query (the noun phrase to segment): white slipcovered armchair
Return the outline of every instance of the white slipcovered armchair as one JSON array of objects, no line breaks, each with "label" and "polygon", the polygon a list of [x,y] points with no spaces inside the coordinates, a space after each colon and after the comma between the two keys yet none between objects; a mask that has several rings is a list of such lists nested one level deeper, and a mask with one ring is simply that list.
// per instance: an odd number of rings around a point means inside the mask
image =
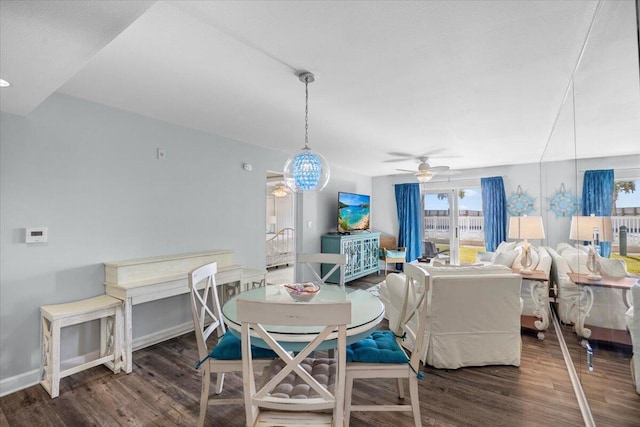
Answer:
[{"label": "white slipcovered armchair", "polygon": [[[520,319],[523,304],[520,295],[521,277],[504,266],[461,266],[435,267],[424,264],[419,264],[429,275],[426,336],[421,353],[421,361],[437,368],[455,369],[466,366],[503,365],[519,366],[521,352]],[[397,326],[404,293],[405,279],[403,274],[390,273],[381,285],[380,297],[385,306],[385,313],[392,331]]]},{"label": "white slipcovered armchair", "polygon": [[[568,273],[575,272],[586,272],[587,253],[584,247],[577,247],[564,243],[560,243],[555,250],[547,248],[552,258],[551,278],[553,283],[558,287],[558,314],[561,322],[568,324],[575,324],[578,319],[578,314],[581,307],[580,297],[581,293],[579,287],[568,277]],[[593,288],[593,304],[586,322],[589,325],[605,328],[622,330],[626,329],[625,313],[627,308],[624,302],[623,291],[619,289],[601,288]],[[628,275],[624,261],[619,259],[599,258],[602,273],[607,276],[614,277],[623,277]]]}]

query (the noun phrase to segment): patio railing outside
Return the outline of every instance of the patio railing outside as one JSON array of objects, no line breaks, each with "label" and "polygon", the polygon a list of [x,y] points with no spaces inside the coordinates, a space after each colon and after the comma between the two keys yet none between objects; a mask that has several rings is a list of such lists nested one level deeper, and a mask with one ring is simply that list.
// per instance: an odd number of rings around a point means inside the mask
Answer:
[{"label": "patio railing outside", "polygon": [[[484,217],[480,216],[459,216],[458,223],[461,243],[476,246],[484,246],[484,232],[483,227]],[[446,243],[449,239],[449,232],[450,224],[449,217],[443,216],[425,216],[424,223],[424,240],[433,240]]]},{"label": "patio railing outside", "polygon": [[[462,245],[480,246],[484,246],[484,232],[483,228],[484,216],[461,216],[458,218],[459,226],[460,240]],[[629,250],[635,252],[640,250],[640,216],[612,216],[612,222],[614,238],[613,246],[617,247],[619,243],[619,229],[624,224],[627,228],[627,246]],[[425,216],[424,221],[424,239],[440,242],[447,242],[449,239],[449,217],[445,216]]]},{"label": "patio railing outside", "polygon": [[636,248],[640,247],[640,216],[611,216],[614,239],[613,246],[618,245],[619,241],[619,229],[624,224],[627,228],[627,248]]}]

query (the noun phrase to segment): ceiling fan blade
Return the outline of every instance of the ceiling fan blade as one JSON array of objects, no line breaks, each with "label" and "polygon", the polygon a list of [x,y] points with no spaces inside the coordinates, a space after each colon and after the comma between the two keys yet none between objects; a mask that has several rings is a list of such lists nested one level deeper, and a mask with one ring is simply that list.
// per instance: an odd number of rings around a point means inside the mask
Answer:
[{"label": "ceiling fan blade", "polygon": [[409,161],[414,159],[413,157],[410,157],[406,158],[390,159],[382,161],[385,163],[392,163]]},{"label": "ceiling fan blade", "polygon": [[398,169],[395,170],[402,172],[411,173],[413,174],[417,172],[414,170]]},{"label": "ceiling fan blade", "polygon": [[391,156],[402,157],[404,157],[408,159],[412,159],[416,157],[415,155],[410,153],[396,152],[388,152],[387,154]]},{"label": "ceiling fan blade", "polygon": [[451,175],[457,175],[462,173],[462,171],[449,169],[449,170],[443,172],[439,172],[440,175],[450,176]]}]

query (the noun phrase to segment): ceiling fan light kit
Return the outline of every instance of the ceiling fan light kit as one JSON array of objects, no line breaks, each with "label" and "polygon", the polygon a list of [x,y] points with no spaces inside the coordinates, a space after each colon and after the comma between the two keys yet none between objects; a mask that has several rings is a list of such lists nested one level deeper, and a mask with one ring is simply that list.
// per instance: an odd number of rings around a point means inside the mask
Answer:
[{"label": "ceiling fan light kit", "polygon": [[438,173],[442,173],[448,171],[450,167],[446,166],[431,167],[428,161],[428,157],[424,156],[414,158],[420,162],[417,172],[409,170],[403,169],[396,169],[403,172],[410,172],[415,176],[419,183],[425,183],[429,181]]},{"label": "ceiling fan light kit", "polygon": [[424,183],[430,181],[433,177],[436,174],[427,162],[425,158],[418,167],[418,171],[415,175],[417,179],[420,183]]}]

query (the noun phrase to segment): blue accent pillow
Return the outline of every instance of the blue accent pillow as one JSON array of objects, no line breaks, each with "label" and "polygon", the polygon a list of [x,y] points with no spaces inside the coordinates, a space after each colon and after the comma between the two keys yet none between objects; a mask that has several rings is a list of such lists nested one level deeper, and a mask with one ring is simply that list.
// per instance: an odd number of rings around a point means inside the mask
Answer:
[{"label": "blue accent pillow", "polygon": [[[222,360],[238,360],[242,358],[241,349],[241,340],[228,330],[227,330],[224,336],[219,341],[217,345],[210,352],[209,357]],[[276,353],[271,350],[252,345],[252,354],[254,358],[277,358]]]},{"label": "blue accent pillow", "polygon": [[407,363],[408,359],[404,352],[397,343],[395,335],[390,331],[377,331],[368,337],[355,343],[351,344],[347,346],[347,362],[380,363]]},{"label": "blue accent pillow", "polygon": [[406,257],[406,253],[405,251],[387,250],[386,251],[387,257],[390,258],[404,258]]}]

